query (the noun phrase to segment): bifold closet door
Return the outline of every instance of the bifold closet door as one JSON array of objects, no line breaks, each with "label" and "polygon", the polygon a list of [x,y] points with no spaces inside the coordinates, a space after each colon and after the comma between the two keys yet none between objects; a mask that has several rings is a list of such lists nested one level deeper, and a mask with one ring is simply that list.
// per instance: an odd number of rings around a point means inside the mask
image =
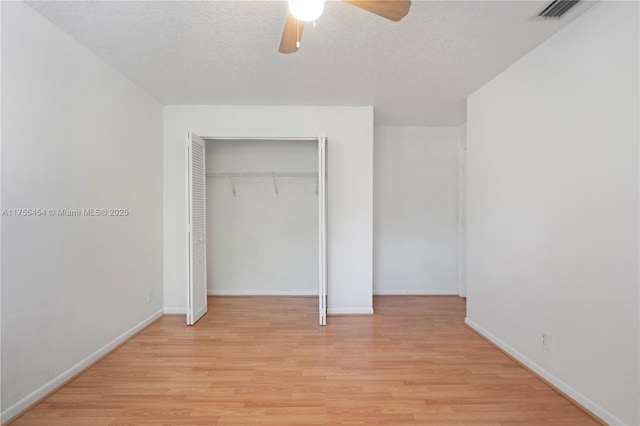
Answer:
[{"label": "bifold closet door", "polygon": [[192,133],[187,134],[187,169],[188,173],[187,180],[188,191],[187,212],[188,224],[187,228],[188,238],[188,292],[187,325],[194,325],[207,311],[206,249],[205,197],[205,140]]},{"label": "bifold closet door", "polygon": [[326,223],[326,152],[327,148],[326,143],[326,137],[322,134],[318,140],[318,157],[319,161],[318,176],[318,194],[319,216],[319,324],[322,326],[326,325],[327,309],[327,265],[326,232],[327,228]]}]

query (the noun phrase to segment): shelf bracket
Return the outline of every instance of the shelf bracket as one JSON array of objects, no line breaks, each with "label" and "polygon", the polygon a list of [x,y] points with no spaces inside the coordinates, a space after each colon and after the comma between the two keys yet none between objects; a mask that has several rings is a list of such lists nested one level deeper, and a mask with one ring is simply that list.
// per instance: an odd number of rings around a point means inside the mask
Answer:
[{"label": "shelf bracket", "polygon": [[233,197],[236,197],[236,190],[234,180],[231,178],[229,178],[229,182],[231,189]]}]

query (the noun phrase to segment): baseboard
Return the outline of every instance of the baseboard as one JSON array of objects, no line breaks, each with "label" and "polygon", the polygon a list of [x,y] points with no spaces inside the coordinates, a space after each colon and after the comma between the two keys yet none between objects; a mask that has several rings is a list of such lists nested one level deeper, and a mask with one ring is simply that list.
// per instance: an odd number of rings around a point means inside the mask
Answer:
[{"label": "baseboard", "polygon": [[122,344],[127,340],[159,318],[163,316],[163,311],[159,310],[119,336],[79,362],[67,370],[17,402],[0,413],[0,423],[4,424],[27,410],[57,389],[65,384],[76,376]]},{"label": "baseboard", "polygon": [[328,307],[327,312],[328,315],[364,315],[362,314],[369,315],[374,313],[374,312],[372,307],[360,307],[334,308]]},{"label": "baseboard", "polygon": [[206,292],[210,296],[318,296],[318,291],[285,291],[287,290],[279,291],[234,291],[216,290]]},{"label": "baseboard", "polygon": [[186,315],[187,311],[186,308],[182,307],[165,307],[163,310],[164,314],[170,315],[171,314],[182,314]]},{"label": "baseboard", "polygon": [[374,296],[379,295],[381,296],[386,295],[408,295],[427,296],[450,295],[458,296],[459,294],[458,290],[442,289],[416,290],[375,290],[374,288],[373,294]]},{"label": "baseboard", "polygon": [[465,318],[465,324],[477,333],[524,367],[540,378],[566,397],[571,400],[588,414],[600,421],[610,425],[622,425],[625,423],[614,415],[586,397],[553,374],[487,330],[468,318]]}]

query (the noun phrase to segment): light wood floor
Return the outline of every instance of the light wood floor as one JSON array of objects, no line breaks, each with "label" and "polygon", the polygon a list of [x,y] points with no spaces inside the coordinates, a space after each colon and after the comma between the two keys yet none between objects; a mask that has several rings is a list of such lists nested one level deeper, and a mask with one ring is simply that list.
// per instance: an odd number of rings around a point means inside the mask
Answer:
[{"label": "light wood floor", "polygon": [[588,425],[597,423],[570,402],[464,326],[464,300],[454,297],[387,296],[375,298],[375,316],[330,316],[327,328],[317,326],[317,299],[302,297],[291,298],[225,297],[209,298],[209,313],[194,327],[184,326],[184,316],[165,316],[17,420],[13,425],[158,425],[162,424],[205,425],[428,425]]}]

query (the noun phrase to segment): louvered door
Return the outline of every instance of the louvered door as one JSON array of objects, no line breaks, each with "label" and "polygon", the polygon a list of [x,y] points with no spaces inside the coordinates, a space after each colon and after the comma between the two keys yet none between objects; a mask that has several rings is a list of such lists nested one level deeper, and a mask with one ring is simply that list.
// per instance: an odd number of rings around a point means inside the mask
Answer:
[{"label": "louvered door", "polygon": [[188,188],[188,230],[188,257],[189,277],[188,296],[187,325],[194,325],[207,311],[206,249],[205,197],[205,140],[190,132],[187,136]]},{"label": "louvered door", "polygon": [[326,233],[327,229],[326,220],[326,137],[322,134],[318,140],[319,177],[318,181],[319,229],[319,324],[322,326],[326,325],[327,309],[327,261],[326,257],[327,253],[326,242],[327,244]]}]

